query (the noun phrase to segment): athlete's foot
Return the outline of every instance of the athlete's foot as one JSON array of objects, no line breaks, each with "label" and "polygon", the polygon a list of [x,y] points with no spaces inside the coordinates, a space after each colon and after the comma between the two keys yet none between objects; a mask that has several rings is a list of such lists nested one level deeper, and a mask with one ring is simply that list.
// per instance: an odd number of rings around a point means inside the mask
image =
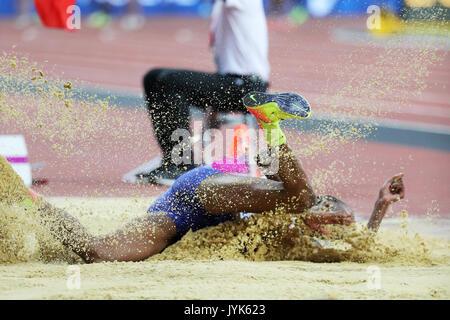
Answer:
[{"label": "athlete's foot", "polygon": [[308,101],[301,96],[293,93],[270,94],[259,92],[251,92],[243,97],[243,103],[251,114],[255,116],[261,127],[266,133],[266,138],[269,146],[274,147],[286,143],[286,138],[279,126],[280,120],[297,118],[298,119],[303,119],[309,117],[311,112],[311,109]]},{"label": "athlete's foot", "polygon": [[306,99],[299,95],[294,93],[289,93],[271,94],[259,92],[251,92],[243,97],[243,103],[249,111],[251,113],[255,116],[260,123],[276,123],[284,119],[290,119],[294,118],[301,119],[309,118],[311,112],[311,108],[309,103]]}]

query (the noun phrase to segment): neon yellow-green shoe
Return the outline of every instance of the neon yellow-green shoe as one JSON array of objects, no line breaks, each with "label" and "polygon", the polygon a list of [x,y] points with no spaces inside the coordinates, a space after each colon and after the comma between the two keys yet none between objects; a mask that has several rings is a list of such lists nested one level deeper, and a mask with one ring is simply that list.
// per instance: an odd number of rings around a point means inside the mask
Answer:
[{"label": "neon yellow-green shoe", "polygon": [[243,97],[243,103],[246,107],[257,119],[267,123],[272,123],[284,119],[289,119],[293,118],[304,119],[309,117],[311,113],[311,108],[309,103],[306,99],[299,95],[294,93],[289,93],[271,94],[259,92],[251,92]]},{"label": "neon yellow-green shoe", "polygon": [[291,119],[295,118],[300,119],[304,119],[309,117],[311,113],[311,108],[309,103],[306,99],[299,95],[294,93],[289,93],[271,94],[259,92],[251,92],[243,97],[243,103],[249,112],[255,116],[259,123],[262,129],[266,130],[268,143],[272,146],[276,146],[285,143],[286,139],[279,126],[279,121],[286,119]]}]

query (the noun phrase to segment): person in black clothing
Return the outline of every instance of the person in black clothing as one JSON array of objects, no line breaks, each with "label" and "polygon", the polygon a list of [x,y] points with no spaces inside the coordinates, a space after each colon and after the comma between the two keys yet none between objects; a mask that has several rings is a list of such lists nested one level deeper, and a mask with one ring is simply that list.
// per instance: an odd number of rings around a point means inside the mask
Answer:
[{"label": "person in black clothing", "polygon": [[157,179],[161,178],[174,180],[184,172],[194,167],[193,161],[184,159],[181,165],[175,164],[172,160],[172,151],[179,141],[172,139],[172,133],[179,128],[189,130],[189,121],[190,107],[195,106],[206,110],[210,106],[209,112],[247,112],[241,101],[241,97],[250,91],[266,91],[268,84],[256,76],[247,76],[227,74],[223,75],[216,73],[208,73],[184,70],[164,69],[154,69],[147,73],[144,79],[144,86],[146,94],[149,113],[153,124],[155,135],[163,152],[162,166],[148,174],[140,174],[143,182],[157,183]]},{"label": "person in black clothing", "polygon": [[182,151],[173,148],[180,144],[180,139],[172,138],[174,131],[178,129],[189,130],[189,123],[190,107],[193,106],[209,112],[208,117],[212,118],[219,112],[247,112],[241,101],[242,96],[252,91],[265,92],[269,85],[268,81],[269,73],[267,27],[263,5],[261,0],[249,0],[244,2],[235,0],[217,0],[213,10],[211,28],[211,45],[214,51],[217,72],[213,73],[176,69],[157,68],[151,70],[144,76],[143,83],[148,111],[153,125],[155,135],[163,153],[161,166],[150,172],[141,172],[136,175],[138,181],[145,183],[158,183],[162,181],[174,181],[186,171],[195,168],[192,159],[192,155],[183,158],[182,164],[173,162],[173,155],[181,156]]}]

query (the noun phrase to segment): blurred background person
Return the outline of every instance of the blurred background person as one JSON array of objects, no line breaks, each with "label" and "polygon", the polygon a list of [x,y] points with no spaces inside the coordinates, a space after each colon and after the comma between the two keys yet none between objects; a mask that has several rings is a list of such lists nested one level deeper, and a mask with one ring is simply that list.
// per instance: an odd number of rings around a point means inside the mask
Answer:
[{"label": "blurred background person", "polygon": [[96,1],[92,1],[97,5],[98,9],[92,13],[91,13],[89,17],[88,24],[91,28],[102,28],[106,27],[112,23],[111,8],[111,4],[109,0],[94,0]]},{"label": "blurred background person", "polygon": [[16,5],[18,10],[18,14],[15,21],[15,24],[18,29],[23,29],[28,27],[33,24],[33,20],[34,16],[32,10],[33,4],[33,0],[17,0],[17,4]]},{"label": "blurred background person", "polygon": [[218,112],[247,112],[241,102],[241,98],[250,91],[267,91],[270,69],[268,58],[268,35],[266,18],[262,0],[217,0],[214,4],[211,20],[211,27],[210,44],[212,48],[217,71],[215,73],[187,70],[159,68],[150,70],[144,77],[143,82],[148,109],[156,137],[163,153],[161,166],[149,172],[141,172],[136,175],[138,181],[145,183],[158,183],[162,181],[168,182],[173,181],[186,171],[195,167],[192,157],[180,165],[176,165],[172,160],[172,151],[179,141],[172,141],[172,133],[179,128],[189,130],[190,107],[194,106],[207,111],[210,122],[215,123],[214,118]]}]

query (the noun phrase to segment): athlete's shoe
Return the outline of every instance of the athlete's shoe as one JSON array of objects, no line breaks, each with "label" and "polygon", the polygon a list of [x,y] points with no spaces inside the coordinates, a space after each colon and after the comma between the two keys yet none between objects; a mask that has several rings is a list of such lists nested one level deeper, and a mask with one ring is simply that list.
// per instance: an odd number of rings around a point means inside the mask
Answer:
[{"label": "athlete's shoe", "polygon": [[264,124],[271,123],[275,123],[281,120],[295,118],[300,119],[304,119],[309,117],[311,113],[311,108],[309,103],[306,99],[299,95],[294,93],[289,93],[271,94],[259,92],[251,92],[243,97],[243,103],[248,110],[255,116],[262,126],[261,120]]},{"label": "athlete's shoe", "polygon": [[298,94],[291,93],[271,94],[259,92],[251,92],[243,97],[243,103],[250,113],[254,115],[258,121],[261,127],[266,132],[266,139],[269,146],[274,147],[279,146],[286,143],[286,138],[279,126],[280,120],[293,118],[302,119],[310,117],[311,109],[308,101]]}]

